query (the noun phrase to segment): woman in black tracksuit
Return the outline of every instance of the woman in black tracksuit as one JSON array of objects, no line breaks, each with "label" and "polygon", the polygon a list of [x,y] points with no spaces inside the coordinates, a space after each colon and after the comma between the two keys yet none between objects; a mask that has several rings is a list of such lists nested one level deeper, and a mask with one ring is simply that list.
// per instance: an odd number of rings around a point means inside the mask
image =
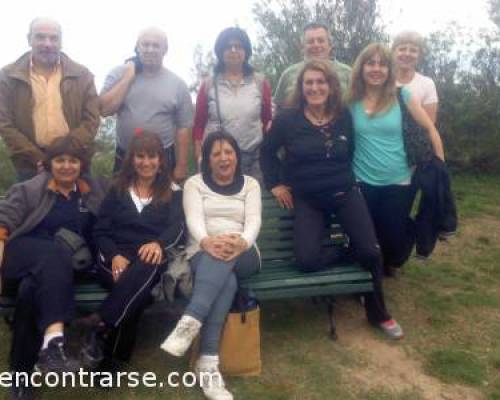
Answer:
[{"label": "woman in black tracksuit", "polygon": [[181,191],[172,190],[168,165],[159,136],[150,132],[139,130],[133,138],[129,150],[112,188],[102,204],[94,229],[94,236],[98,251],[98,272],[104,284],[111,288],[111,293],[104,301],[97,313],[89,317],[87,321],[91,328],[86,336],[82,350],[83,361],[87,367],[94,368],[100,365],[100,369],[116,369],[120,363],[129,360],[134,346],[139,319],[144,309],[151,302],[151,290],[166,265],[166,250],[183,240],[184,226]]}]

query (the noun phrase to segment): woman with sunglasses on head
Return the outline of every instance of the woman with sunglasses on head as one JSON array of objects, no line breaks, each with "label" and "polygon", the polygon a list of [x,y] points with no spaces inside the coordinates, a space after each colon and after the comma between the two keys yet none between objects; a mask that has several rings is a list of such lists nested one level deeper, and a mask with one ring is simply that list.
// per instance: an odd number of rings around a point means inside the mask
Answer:
[{"label": "woman with sunglasses on head", "polygon": [[132,140],[124,161],[110,191],[102,203],[94,230],[94,236],[98,251],[98,272],[103,284],[111,289],[109,296],[104,300],[97,312],[85,320],[88,330],[82,348],[83,363],[88,367],[103,370],[117,370],[121,363],[129,361],[134,347],[139,320],[145,308],[151,301],[150,293],[167,264],[166,251],[182,241],[184,233],[184,223],[182,207],[182,195],[180,190],[173,190],[171,174],[159,134],[138,129]]},{"label": "woman with sunglasses on head", "polygon": [[271,103],[271,88],[269,83],[262,74],[255,72],[249,61],[252,54],[252,46],[249,38],[245,31],[237,27],[230,27],[222,31],[217,38],[214,49],[217,61],[213,76],[203,82],[198,93],[193,130],[193,139],[195,146],[195,156],[198,161],[201,155],[201,145],[205,137],[215,131],[224,131],[230,133],[236,140],[241,150],[241,164],[243,173],[252,176],[261,182],[261,175],[259,163],[259,147],[272,116]]},{"label": "woman with sunglasses on head", "polygon": [[[338,253],[331,248],[322,247],[325,219],[333,213],[349,238],[356,258],[373,276],[374,292],[365,294],[365,305],[367,317],[372,324],[381,328],[390,338],[399,339],[403,337],[403,331],[397,322],[391,317],[386,308],[382,286],[382,260],[373,225],[363,197],[356,183],[352,169],[353,137],[351,115],[342,105],[340,85],[337,76],[325,61],[308,61],[298,77],[295,89],[288,101],[287,109],[277,116],[264,140],[261,150],[261,163],[265,184],[282,207],[294,208],[294,250],[298,263],[304,271],[315,271],[328,268],[338,260]],[[286,151],[283,163],[277,155],[281,147]],[[284,177],[279,173],[284,166]]]}]

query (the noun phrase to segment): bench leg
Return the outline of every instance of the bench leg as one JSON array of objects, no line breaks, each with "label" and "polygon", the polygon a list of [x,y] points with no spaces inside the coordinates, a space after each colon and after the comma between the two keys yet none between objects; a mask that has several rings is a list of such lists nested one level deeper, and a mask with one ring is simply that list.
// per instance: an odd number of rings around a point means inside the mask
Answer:
[{"label": "bench leg", "polygon": [[13,319],[14,319],[12,315],[8,315],[10,316],[4,316],[4,321],[8,327],[12,330],[13,328]]},{"label": "bench leg", "polygon": [[330,298],[328,302],[327,309],[329,321],[330,331],[330,339],[335,341],[339,338],[338,337],[336,329],[336,324],[334,314],[334,301],[336,301],[332,298]]}]

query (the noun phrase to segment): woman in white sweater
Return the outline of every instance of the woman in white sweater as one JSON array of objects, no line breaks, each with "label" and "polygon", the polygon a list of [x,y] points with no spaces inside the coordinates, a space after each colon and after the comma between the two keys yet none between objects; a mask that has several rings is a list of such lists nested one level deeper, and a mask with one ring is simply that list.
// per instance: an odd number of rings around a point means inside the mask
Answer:
[{"label": "woman in white sweater", "polygon": [[195,277],[192,298],[178,324],[161,346],[164,351],[176,356],[183,355],[201,328],[200,356],[194,368],[201,378],[201,372],[209,372],[217,375],[220,379],[202,379],[201,384],[205,396],[210,399],[233,399],[232,394],[226,389],[218,368],[218,355],[219,341],[223,325],[237,289],[237,279],[256,273],[260,267],[260,257],[255,242],[261,226],[261,195],[259,183],[253,177],[242,175],[240,152],[238,145],[231,135],[217,131],[206,138],[202,150],[201,173],[190,178],[185,184],[183,203],[189,234],[189,240],[187,250]]}]

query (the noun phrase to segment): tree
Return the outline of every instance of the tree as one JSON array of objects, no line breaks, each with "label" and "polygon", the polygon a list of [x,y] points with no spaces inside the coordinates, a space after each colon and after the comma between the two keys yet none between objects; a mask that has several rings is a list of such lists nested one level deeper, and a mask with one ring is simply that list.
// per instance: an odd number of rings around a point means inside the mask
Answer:
[{"label": "tree", "polygon": [[420,69],[424,74],[432,77],[436,84],[440,99],[439,128],[444,140],[448,163],[457,168],[484,172],[500,171],[500,150],[497,144],[500,140],[500,69],[500,55],[497,35],[493,32],[483,32],[479,35],[474,35],[457,24],[451,24],[442,30],[430,34],[427,38],[427,53],[423,64]]},{"label": "tree", "polygon": [[116,116],[110,116],[105,118],[101,118],[101,120],[95,140],[95,153],[92,162],[92,172],[94,175],[107,176],[111,175],[114,160],[116,132]]},{"label": "tree", "polygon": [[326,24],[332,32],[336,58],[348,64],[352,64],[362,48],[374,41],[386,41],[387,37],[380,22],[377,0],[316,0],[312,1],[302,0],[260,0],[253,7],[254,18],[260,29],[255,53],[254,62],[257,68],[266,73],[272,84],[276,83],[283,70],[290,65],[299,61],[303,58],[302,51],[302,44],[303,28],[309,23],[314,21]]},{"label": "tree", "polygon": [[489,7],[490,15],[492,20],[497,26],[500,30],[500,0],[490,0],[489,3]]},{"label": "tree", "polygon": [[194,66],[191,71],[191,72],[194,77],[194,81],[189,87],[190,93],[197,93],[202,81],[206,78],[211,74],[216,63],[216,60],[211,50],[205,53],[204,54],[203,48],[199,43],[195,48],[193,56]]}]

